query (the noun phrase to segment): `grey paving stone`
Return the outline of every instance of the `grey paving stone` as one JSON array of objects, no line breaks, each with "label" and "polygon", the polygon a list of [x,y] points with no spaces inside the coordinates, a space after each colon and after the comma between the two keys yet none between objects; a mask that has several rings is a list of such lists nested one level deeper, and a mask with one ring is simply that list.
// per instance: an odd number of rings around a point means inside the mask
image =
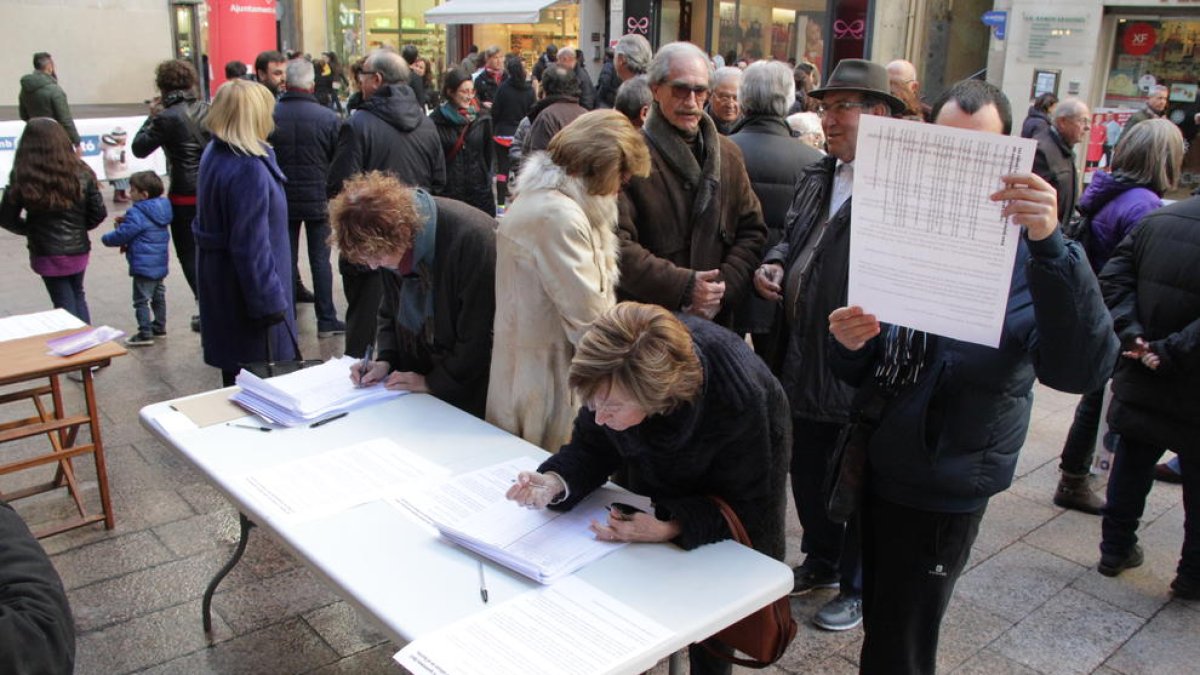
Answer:
[{"label": "grey paving stone", "polygon": [[300,561],[269,534],[259,529],[255,528],[250,531],[249,542],[244,556],[239,564],[249,573],[260,579],[268,579],[288,571],[296,569],[301,565]]},{"label": "grey paving stone", "polygon": [[268,579],[260,580],[227,590],[223,588],[214,596],[213,606],[237,634],[244,634],[280,620],[337,602],[339,598],[327,586],[314,578],[307,570],[297,569]]},{"label": "grey paving stone", "polygon": [[1026,441],[1018,457],[1016,476],[1023,476],[1034,470],[1048,464],[1057,467],[1065,438],[1071,422],[1070,418],[1055,413],[1048,413],[1039,419],[1032,420],[1027,434]]},{"label": "grey paving stone", "polygon": [[792,615],[798,625],[797,635],[784,656],[778,663],[779,667],[792,672],[803,672],[814,663],[822,661],[839,654],[846,648],[852,648],[856,659],[861,636],[861,629],[839,632],[832,632],[819,629],[812,624],[811,618],[823,605],[835,596],[835,591],[815,591],[805,595],[792,598],[791,603]]},{"label": "grey paving stone", "polygon": [[995,642],[993,648],[1008,658],[1050,675],[1062,675],[1091,672],[1102,663],[1142,625],[1141,618],[1082,592],[1067,588],[1027,616]]},{"label": "grey paving stone", "polygon": [[1009,491],[995,496],[990,500],[973,547],[968,569],[983,560],[993,555],[1030,532],[1035,530],[1056,515],[1056,510],[1050,506],[1018,496]]},{"label": "grey paving stone", "polygon": [[[339,660],[333,663],[311,671],[308,675],[395,675],[406,671],[391,658],[400,648],[389,643],[374,647]],[[663,675],[667,672],[664,668]]]},{"label": "grey paving stone", "polygon": [[[186,558],[72,590],[69,596],[78,629],[83,632],[99,629],[200,597],[211,578],[228,559],[229,552],[220,550]],[[250,579],[242,570],[236,568],[222,581],[221,591],[234,588]]]},{"label": "grey paving stone", "polygon": [[226,548],[237,543],[239,536],[239,523],[236,511],[226,510],[196,516],[156,527],[153,531],[172,553],[177,556],[188,556],[215,548]]},{"label": "grey paving stone", "polygon": [[232,503],[225,498],[217,489],[206,483],[201,482],[193,484],[184,485],[177,490],[180,495],[198,514],[205,514],[220,510],[234,510]]},{"label": "grey paving stone", "polygon": [[304,673],[335,662],[339,657],[299,617],[288,620],[198,651],[143,671],[147,675],[193,675],[211,673],[225,675],[250,675]]},{"label": "grey paving stone", "polygon": [[952,599],[943,620],[939,638],[939,646],[937,658],[937,672],[947,672],[962,664],[990,644],[1012,626],[1012,622],[989,612],[956,595]]},{"label": "grey paving stone", "polygon": [[1070,510],[1063,510],[1043,525],[1022,538],[1024,542],[1084,566],[1095,566],[1098,560],[1099,552],[1101,517]]},{"label": "grey paving stone", "polygon": [[304,619],[340,656],[349,656],[376,646],[387,641],[385,634],[364,617],[351,605],[345,602],[337,602],[303,614]]},{"label": "grey paving stone", "polygon": [[1117,672],[1138,675],[1145,673],[1195,673],[1200,662],[1200,642],[1197,638],[1197,614],[1176,602],[1172,602],[1146,624],[1104,664]]},{"label": "grey paving stone", "polygon": [[1060,476],[1057,460],[1046,462],[1014,481],[1008,492],[1024,498],[1036,503],[1055,508],[1052,501]]},{"label": "grey paving stone", "polygon": [[961,666],[951,672],[955,675],[1040,675],[1039,673],[990,649],[986,649],[979,652]]},{"label": "grey paving stone", "polygon": [[1018,542],[964,574],[957,585],[956,593],[979,607],[1011,621],[1018,621],[1055,595],[1086,570],[1081,566],[1028,545]]},{"label": "grey paving stone", "polygon": [[149,531],[140,531],[127,535],[106,539],[90,545],[82,546],[52,557],[52,562],[62,578],[64,585],[68,590],[103,580],[116,577],[160,564],[175,557]]},{"label": "grey paving stone", "polygon": [[[203,631],[200,600],[195,600],[114,625],[104,629],[83,634],[78,637],[76,674],[81,675],[94,674],[104,675],[134,671],[178,658],[206,647],[208,643]],[[213,627],[214,643],[233,638],[233,633],[219,616],[214,616]]]}]

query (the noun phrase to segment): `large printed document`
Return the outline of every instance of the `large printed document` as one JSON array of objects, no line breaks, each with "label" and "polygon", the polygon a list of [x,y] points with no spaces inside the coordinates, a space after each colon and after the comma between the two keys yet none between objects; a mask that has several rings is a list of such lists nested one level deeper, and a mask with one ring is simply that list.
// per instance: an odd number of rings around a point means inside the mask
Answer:
[{"label": "large printed document", "polygon": [[87,325],[63,309],[54,309],[49,311],[5,317],[0,319],[0,342],[76,328],[82,328]]},{"label": "large printed document", "polygon": [[306,521],[335,514],[364,503],[387,497],[421,482],[444,479],[449,472],[388,439],[378,438],[262,469],[245,476],[241,480],[247,488],[245,494],[263,506],[264,513],[276,520],[294,522]]},{"label": "large printed document", "polygon": [[598,675],[631,671],[631,667],[644,669],[644,664],[628,664],[626,655],[640,653],[669,639],[671,633],[667,628],[583,581],[573,577],[552,586],[531,591],[411,642],[395,655],[395,660],[416,675]]},{"label": "large printed document", "polygon": [[433,525],[448,539],[542,583],[551,583],[622,547],[624,543],[597,540],[588,528],[592,520],[603,522],[608,518],[608,504],[622,502],[652,512],[649,498],[608,487],[601,487],[567,512],[525,509],[504,497],[520,470],[534,471],[539,462],[532,458],[519,458],[454,477],[418,492],[407,492],[399,498],[399,504]]},{"label": "large printed document", "polygon": [[230,400],[270,422],[287,426],[299,426],[368,404],[402,395],[407,392],[387,390],[381,382],[365,387],[356,387],[350,380],[350,367],[359,360],[343,355],[314,367],[301,369],[289,374],[263,379],[244,369],[240,371],[235,380],[240,389],[231,396]]},{"label": "large printed document", "polygon": [[1031,170],[1037,142],[1027,139],[865,115],[860,120],[856,157],[850,242],[848,300],[884,322],[993,347],[999,346],[1021,227],[1001,216],[1002,203],[990,201],[989,195],[1002,188],[1001,175]]}]

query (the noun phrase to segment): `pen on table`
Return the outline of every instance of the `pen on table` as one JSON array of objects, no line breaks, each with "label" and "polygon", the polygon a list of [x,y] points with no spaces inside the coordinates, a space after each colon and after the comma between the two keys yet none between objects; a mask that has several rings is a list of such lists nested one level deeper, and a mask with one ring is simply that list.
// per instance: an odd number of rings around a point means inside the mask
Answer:
[{"label": "pen on table", "polygon": [[317,421],[310,424],[308,428],[315,428],[336,420],[347,416],[349,412],[343,412]]},{"label": "pen on table", "polygon": [[374,343],[367,345],[362,359],[359,364],[360,370],[360,378],[358,386],[364,386],[363,379],[369,371],[373,359]]},{"label": "pen on table", "polygon": [[262,432],[269,432],[273,430],[272,428],[256,425],[252,425],[232,423],[227,423],[227,426],[261,431]]},{"label": "pen on table", "polygon": [[480,595],[483,603],[488,604],[488,591],[486,585],[484,573],[484,565],[482,560],[478,560],[478,565],[479,583]]}]

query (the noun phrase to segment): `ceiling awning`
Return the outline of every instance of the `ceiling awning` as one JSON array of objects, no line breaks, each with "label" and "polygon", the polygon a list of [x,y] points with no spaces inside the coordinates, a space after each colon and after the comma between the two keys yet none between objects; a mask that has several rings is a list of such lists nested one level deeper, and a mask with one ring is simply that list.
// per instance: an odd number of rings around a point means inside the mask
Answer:
[{"label": "ceiling awning", "polygon": [[540,10],[553,4],[558,0],[451,0],[424,13],[426,23],[455,24],[493,24],[538,23]]}]

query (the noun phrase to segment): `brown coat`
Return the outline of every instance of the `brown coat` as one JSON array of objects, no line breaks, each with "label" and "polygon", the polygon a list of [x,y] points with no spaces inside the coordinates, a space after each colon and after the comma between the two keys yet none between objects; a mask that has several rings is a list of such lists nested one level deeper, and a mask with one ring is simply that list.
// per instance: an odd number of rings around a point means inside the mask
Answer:
[{"label": "brown coat", "polygon": [[[719,136],[709,118],[704,117],[701,131],[708,147],[719,147],[719,157],[706,159],[696,186],[672,167],[691,158],[690,152],[654,108],[644,130],[648,140],[652,167],[649,177],[632,179],[620,195],[619,235],[621,239],[621,277],[618,289],[620,298],[658,304],[675,311],[689,304],[693,272],[718,269],[726,285],[723,305],[715,320],[724,325],[729,324],[732,302],[744,296],[760,260],[767,233],[758,199],[752,189],[739,148],[724,136]],[[709,187],[712,196],[705,201],[699,191]],[[680,147],[687,156],[679,156]]]}]

